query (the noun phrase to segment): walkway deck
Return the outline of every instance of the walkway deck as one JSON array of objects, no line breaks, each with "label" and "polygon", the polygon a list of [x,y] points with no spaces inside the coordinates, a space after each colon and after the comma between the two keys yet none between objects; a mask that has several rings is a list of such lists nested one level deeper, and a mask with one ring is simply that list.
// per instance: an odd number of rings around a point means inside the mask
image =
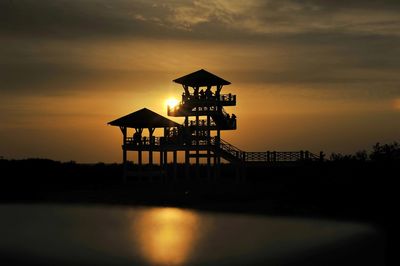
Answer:
[{"label": "walkway deck", "polygon": [[[217,143],[216,138],[210,138],[210,141],[204,140],[199,140],[198,143],[194,140],[190,143],[186,143],[182,140],[178,138],[153,137],[151,140],[148,138],[142,138],[141,143],[134,142],[133,138],[127,138],[125,149],[129,150],[138,151],[138,150],[145,151],[192,151],[196,150],[203,151],[211,151],[220,154],[221,157],[230,162],[263,162],[270,163],[285,162],[308,161],[313,161],[322,160],[321,156],[307,151],[287,151],[283,152],[279,151],[268,151],[246,152],[221,139],[220,143]],[[202,153],[197,156],[201,157]]]}]

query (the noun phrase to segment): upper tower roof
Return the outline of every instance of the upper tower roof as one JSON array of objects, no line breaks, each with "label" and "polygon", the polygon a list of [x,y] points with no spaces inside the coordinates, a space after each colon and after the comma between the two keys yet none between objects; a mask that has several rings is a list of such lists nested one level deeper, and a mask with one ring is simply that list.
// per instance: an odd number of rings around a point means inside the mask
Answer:
[{"label": "upper tower roof", "polygon": [[186,85],[192,87],[216,86],[219,85],[227,85],[231,84],[230,82],[223,79],[203,69],[197,71],[187,75],[181,77],[174,80],[173,81],[179,84]]},{"label": "upper tower roof", "polygon": [[108,123],[109,125],[116,126],[120,126],[134,128],[156,128],[175,127],[180,126],[179,124],[152,111],[146,108],[137,111],[117,119]]}]

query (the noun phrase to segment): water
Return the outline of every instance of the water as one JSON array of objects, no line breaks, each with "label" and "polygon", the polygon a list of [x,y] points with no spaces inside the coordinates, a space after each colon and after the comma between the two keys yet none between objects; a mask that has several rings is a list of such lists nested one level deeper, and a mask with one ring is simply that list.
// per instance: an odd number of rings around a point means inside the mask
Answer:
[{"label": "water", "polygon": [[46,205],[0,205],[0,264],[4,265],[8,263],[62,265],[304,265],[379,265],[383,264],[382,251],[383,245],[376,230],[368,225],[318,220],[247,215],[210,213],[176,208],[131,208]]}]

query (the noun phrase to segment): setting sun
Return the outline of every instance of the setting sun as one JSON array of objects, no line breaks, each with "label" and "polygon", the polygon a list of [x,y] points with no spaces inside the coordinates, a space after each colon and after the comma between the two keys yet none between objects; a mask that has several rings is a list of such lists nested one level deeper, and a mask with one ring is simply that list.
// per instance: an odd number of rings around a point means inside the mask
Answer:
[{"label": "setting sun", "polygon": [[172,98],[169,98],[165,101],[166,105],[172,108],[176,106],[176,104],[177,106],[179,102],[180,101],[175,98],[171,97]]}]

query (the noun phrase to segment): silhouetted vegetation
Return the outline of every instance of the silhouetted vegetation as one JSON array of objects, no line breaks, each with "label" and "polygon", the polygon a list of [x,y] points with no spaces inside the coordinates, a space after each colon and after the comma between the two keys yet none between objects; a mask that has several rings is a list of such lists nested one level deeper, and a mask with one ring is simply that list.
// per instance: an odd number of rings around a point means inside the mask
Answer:
[{"label": "silhouetted vegetation", "polygon": [[393,144],[386,144],[382,145],[379,143],[373,146],[373,151],[370,156],[370,159],[376,161],[389,162],[400,161],[400,147],[399,143],[395,142],[391,143]]},{"label": "silhouetted vegetation", "polygon": [[354,154],[345,155],[338,153],[332,153],[330,157],[330,161],[364,161],[371,160],[369,161],[388,162],[394,162],[400,160],[400,145],[396,142],[382,145],[380,143],[376,143],[373,147],[373,151],[368,154],[366,150],[359,151]]}]

